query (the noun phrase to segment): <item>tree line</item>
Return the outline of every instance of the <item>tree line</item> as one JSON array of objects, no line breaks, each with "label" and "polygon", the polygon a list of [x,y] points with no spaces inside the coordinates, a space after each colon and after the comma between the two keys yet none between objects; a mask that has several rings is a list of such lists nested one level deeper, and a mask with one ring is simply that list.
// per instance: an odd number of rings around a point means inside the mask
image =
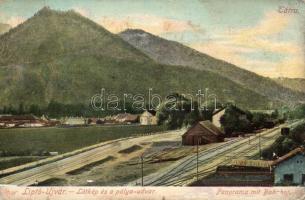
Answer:
[{"label": "tree line", "polygon": [[63,103],[55,101],[52,101],[45,106],[34,104],[27,105],[20,103],[16,106],[10,105],[6,106],[6,105],[0,108],[0,114],[22,115],[31,114],[38,116],[46,115],[50,117],[55,118],[66,116],[72,116],[95,117],[102,117],[119,113],[124,112],[135,114],[141,113],[144,111],[134,109],[131,102],[126,102],[124,108],[118,108],[122,110],[104,110],[106,111],[99,110],[95,110],[89,105],[84,104],[80,103],[72,104]]}]

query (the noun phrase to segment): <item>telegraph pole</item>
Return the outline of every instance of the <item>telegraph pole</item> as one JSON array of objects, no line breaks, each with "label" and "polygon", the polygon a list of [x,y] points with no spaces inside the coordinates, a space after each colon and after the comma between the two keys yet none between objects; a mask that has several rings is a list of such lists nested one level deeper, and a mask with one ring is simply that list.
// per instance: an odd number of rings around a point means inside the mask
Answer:
[{"label": "telegraph pole", "polygon": [[259,133],[259,150],[260,160],[262,156],[261,147],[261,133]]},{"label": "telegraph pole", "polygon": [[199,167],[198,165],[199,163],[198,164],[199,158],[199,145],[198,134],[197,137],[197,175],[196,173],[197,180],[198,182],[198,172],[199,170],[198,171]]},{"label": "telegraph pole", "polygon": [[144,184],[144,162],[143,164],[144,158],[142,154],[141,156],[141,185],[143,188]]}]

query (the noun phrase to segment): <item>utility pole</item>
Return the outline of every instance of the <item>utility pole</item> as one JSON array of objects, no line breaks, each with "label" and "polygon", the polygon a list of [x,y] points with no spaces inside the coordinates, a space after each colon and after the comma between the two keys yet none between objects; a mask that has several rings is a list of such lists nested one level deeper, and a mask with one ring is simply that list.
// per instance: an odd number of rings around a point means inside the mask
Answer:
[{"label": "utility pole", "polygon": [[141,155],[141,185],[143,188],[144,184],[144,165],[143,160],[144,162],[144,157],[145,156]]},{"label": "utility pole", "polygon": [[198,170],[199,172],[198,168],[199,170],[199,165],[198,160],[199,162],[199,145],[198,134],[197,136],[197,175],[196,173],[197,180],[198,182]]},{"label": "utility pole", "polygon": [[259,150],[260,160],[262,156],[261,147],[261,133],[259,133]]}]

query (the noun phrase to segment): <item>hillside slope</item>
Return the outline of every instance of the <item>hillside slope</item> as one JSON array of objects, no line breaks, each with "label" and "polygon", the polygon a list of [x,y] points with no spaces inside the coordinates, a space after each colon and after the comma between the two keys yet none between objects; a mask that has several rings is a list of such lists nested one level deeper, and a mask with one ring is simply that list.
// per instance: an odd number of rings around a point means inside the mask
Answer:
[{"label": "hillside slope", "polygon": [[266,108],[271,101],[264,96],[242,86],[228,79],[211,72],[181,67],[158,64],[143,53],[124,41],[120,37],[109,32],[97,24],[72,11],[62,12],[44,8],[27,21],[6,33],[0,36],[0,86],[2,90],[0,97],[0,105],[17,105],[22,102],[26,105],[35,104],[46,105],[52,100],[64,103],[82,103],[88,105],[91,97],[105,87],[107,93],[117,94],[122,99],[124,93],[141,93],[147,97],[149,88],[153,88],[153,92],[165,96],[173,92],[196,94],[197,90],[209,88],[210,94],[215,93],[219,102],[233,101],[240,106],[250,108]]},{"label": "hillside slope", "polygon": [[295,92],[278,84],[272,79],[263,77],[221,60],[219,60],[176,42],[167,40],[148,33],[142,30],[133,29],[129,29],[119,34],[123,39],[144,53],[157,62],[162,64],[187,66],[191,68],[203,70],[208,70],[228,78],[241,85],[265,96],[271,99],[289,102],[303,101],[305,98],[305,93]]},{"label": "hillside slope", "polygon": [[299,78],[275,78],[274,80],[279,84],[287,88],[291,88],[289,89],[297,91],[301,92],[305,92],[305,79]]},{"label": "hillside slope", "polygon": [[0,34],[2,34],[6,32],[11,28],[9,24],[6,24],[0,23]]}]

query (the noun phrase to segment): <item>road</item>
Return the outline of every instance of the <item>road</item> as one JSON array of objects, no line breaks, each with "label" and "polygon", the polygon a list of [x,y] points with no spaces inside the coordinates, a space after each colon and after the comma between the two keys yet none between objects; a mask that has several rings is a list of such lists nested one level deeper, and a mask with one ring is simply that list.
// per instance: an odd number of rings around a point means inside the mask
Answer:
[{"label": "road", "polygon": [[8,184],[22,186],[26,186],[35,184],[37,182],[41,182],[57,176],[59,176],[71,171],[75,170],[87,165],[104,159],[110,156],[116,156],[118,153],[118,151],[128,148],[134,145],[138,145],[142,143],[146,143],[160,141],[168,141],[180,139],[185,130],[179,130],[177,131],[171,131],[164,133],[132,138],[127,139],[105,144],[98,147],[63,159],[24,171],[7,176],[0,179],[0,184]]},{"label": "road", "polygon": [[[284,125],[268,130],[256,135],[249,138],[237,138],[233,140],[226,142],[212,148],[199,152],[198,157],[198,178],[201,178],[215,172],[217,166],[222,165],[229,163],[232,159],[249,158],[253,157],[259,153],[259,146],[261,146],[261,149],[270,145],[280,136],[280,130],[282,126],[286,126],[293,127],[302,122],[303,121],[298,121],[288,125]],[[182,159],[164,169],[158,171],[158,172],[148,175],[144,177],[144,186],[181,186],[189,184],[195,181],[197,177],[197,154],[189,156]],[[128,184],[133,186],[141,184],[141,178]]]}]

